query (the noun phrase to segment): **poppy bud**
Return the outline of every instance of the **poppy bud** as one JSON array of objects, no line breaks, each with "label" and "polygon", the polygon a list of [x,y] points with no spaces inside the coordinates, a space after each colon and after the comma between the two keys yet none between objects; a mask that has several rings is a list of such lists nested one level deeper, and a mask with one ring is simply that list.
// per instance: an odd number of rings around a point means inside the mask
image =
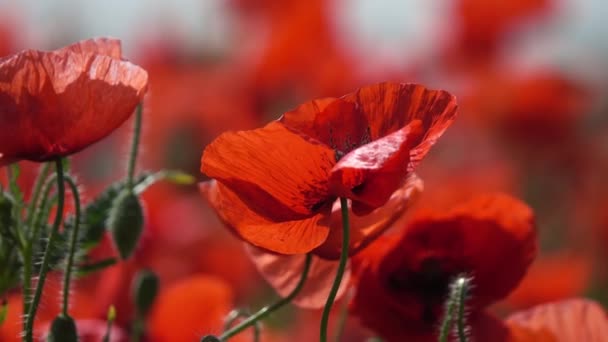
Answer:
[{"label": "poppy bud", "polygon": [[137,311],[142,316],[146,315],[154,302],[158,292],[159,284],[158,276],[153,272],[149,270],[141,270],[136,276],[133,284],[132,293]]},{"label": "poppy bud", "polygon": [[213,335],[207,335],[203,337],[202,337],[200,341],[201,342],[220,342],[220,339],[217,337]]},{"label": "poppy bud", "polygon": [[8,231],[11,221],[12,203],[10,199],[2,192],[0,192],[0,232]]},{"label": "poppy bud", "polygon": [[123,189],[114,200],[108,218],[107,225],[111,233],[114,244],[122,259],[127,259],[132,255],[136,248],[142,232],[144,222],[143,209],[137,195],[129,189]]},{"label": "poppy bud", "polygon": [[47,337],[47,342],[77,342],[78,340],[77,331],[75,323],[73,319],[69,316],[59,315],[53,320],[50,331]]}]

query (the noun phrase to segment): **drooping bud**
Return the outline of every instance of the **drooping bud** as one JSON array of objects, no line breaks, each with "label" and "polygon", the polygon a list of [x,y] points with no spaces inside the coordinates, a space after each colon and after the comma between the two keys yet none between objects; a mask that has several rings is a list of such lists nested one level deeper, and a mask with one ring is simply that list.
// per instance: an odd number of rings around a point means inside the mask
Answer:
[{"label": "drooping bud", "polygon": [[158,293],[159,285],[159,280],[157,275],[153,272],[149,270],[142,270],[135,276],[132,288],[132,295],[136,309],[141,317],[145,317],[154,302]]},{"label": "drooping bud", "polygon": [[129,189],[123,189],[114,200],[108,217],[107,224],[110,231],[115,246],[118,251],[121,258],[126,259],[132,255],[136,248],[143,230],[144,220],[143,209],[139,199],[135,193]]},{"label": "drooping bud", "polygon": [[51,328],[47,337],[47,342],[78,342],[77,330],[76,325],[73,319],[69,316],[59,315],[52,321]]}]

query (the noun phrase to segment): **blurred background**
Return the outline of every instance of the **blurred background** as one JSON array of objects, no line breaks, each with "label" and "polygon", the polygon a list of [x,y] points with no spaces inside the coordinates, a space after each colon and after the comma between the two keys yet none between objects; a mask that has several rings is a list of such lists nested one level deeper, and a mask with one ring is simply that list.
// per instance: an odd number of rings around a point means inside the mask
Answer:
[{"label": "blurred background", "polygon": [[[145,102],[143,144],[139,166],[141,170],[180,169],[205,180],[199,169],[203,147],[225,130],[251,129],[279,117],[284,111],[313,98],[343,95],[363,85],[387,80],[416,83],[449,91],[459,98],[459,117],[417,170],[426,185],[418,206],[448,207],[480,192],[503,191],[524,199],[536,212],[542,251],[518,290],[493,309],[500,315],[548,301],[583,295],[608,304],[608,127],[608,7],[603,0],[195,0],[16,1],[0,0],[0,57],[26,48],[53,49],[93,36],[112,36],[122,39],[125,57],[149,70],[150,86]],[[157,184],[144,195],[147,217],[144,239],[134,259],[80,280],[74,291],[75,316],[91,326],[91,334],[103,327],[94,323],[104,319],[109,304],[117,305],[117,329],[126,331],[133,314],[128,290],[135,271],[142,268],[152,268],[161,278],[161,295],[148,320],[151,341],[196,341],[202,334],[221,331],[223,316],[234,307],[257,308],[275,298],[274,292],[258,275],[239,242],[222,226],[198,193],[198,188]],[[83,186],[84,199],[92,199],[109,184],[123,176],[131,126],[129,121],[113,135],[74,157],[72,167]],[[316,338],[320,312],[289,307],[265,321],[264,341],[308,341]],[[0,341],[11,341],[19,330],[17,313],[13,311],[13,323],[0,326]],[[372,335],[349,319],[346,340],[356,341]],[[50,291],[44,307],[50,318],[56,313],[57,293]],[[35,165],[24,163],[24,185],[35,173]],[[95,253],[105,257],[113,252],[107,240]],[[17,292],[7,298],[11,304],[21,300]]]}]

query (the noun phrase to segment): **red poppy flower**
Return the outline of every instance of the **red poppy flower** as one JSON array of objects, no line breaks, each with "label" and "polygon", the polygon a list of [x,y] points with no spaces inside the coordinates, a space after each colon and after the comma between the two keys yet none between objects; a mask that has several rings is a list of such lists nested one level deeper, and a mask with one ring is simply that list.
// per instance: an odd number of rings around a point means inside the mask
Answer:
[{"label": "red poppy flower", "polygon": [[147,88],[148,80],[146,71],[141,68],[122,59],[120,40],[100,38],[82,41],[58,50],[48,52],[28,50],[0,59],[0,166],[22,159],[44,161],[74,153],[105,137],[126,120],[141,101]]},{"label": "red poppy flower", "polygon": [[[224,222],[249,243],[281,254],[299,254],[306,253],[326,242],[330,233],[332,206],[337,197],[343,196],[352,200],[352,212],[358,215],[368,214],[385,204],[398,189],[411,186],[411,172],[454,119],[456,108],[455,97],[444,91],[429,90],[420,85],[389,83],[383,83],[362,88],[340,98],[328,98],[312,101],[284,114],[280,119],[256,130],[224,133],[206,148],[202,157],[202,172],[218,181],[203,187],[211,204]],[[353,243],[364,245],[363,241],[378,235],[376,230],[358,235]],[[340,245],[329,254],[337,255]]]},{"label": "red poppy flower", "polygon": [[482,319],[481,309],[506,296],[520,281],[536,253],[535,229],[533,213],[525,204],[509,196],[501,194],[479,196],[448,211],[420,213],[408,224],[400,235],[387,237],[377,241],[354,258],[356,293],[351,303],[351,311],[360,318],[363,324],[374,330],[389,341],[403,341],[415,337],[434,340],[437,326],[441,317],[450,281],[458,275],[464,273],[473,277],[474,287],[467,305],[470,320]]}]

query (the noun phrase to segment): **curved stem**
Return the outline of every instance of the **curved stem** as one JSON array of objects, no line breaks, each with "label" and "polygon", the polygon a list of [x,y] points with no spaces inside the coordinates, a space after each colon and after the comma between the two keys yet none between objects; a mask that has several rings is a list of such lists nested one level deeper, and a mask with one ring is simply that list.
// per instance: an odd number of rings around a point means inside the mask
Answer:
[{"label": "curved stem", "polygon": [[[237,319],[242,318],[247,318],[251,315],[249,310],[243,309],[238,309],[231,311],[227,318],[226,317],[226,322],[224,326],[224,331],[228,330]],[[260,342],[260,332],[261,328],[258,320],[258,322],[253,323],[253,342]]]},{"label": "curved stem", "polygon": [[342,280],[348,259],[350,239],[350,229],[348,207],[348,203],[346,198],[341,197],[340,199],[343,231],[342,246],[341,254],[338,267],[334,281],[324,308],[321,321],[320,332],[320,342],[327,342],[327,330],[329,318],[329,315]]},{"label": "curved stem", "polygon": [[74,225],[71,237],[68,256],[66,264],[65,272],[64,272],[62,312],[64,316],[68,316],[69,284],[70,286],[71,275],[75,252],[78,238],[79,224],[81,214],[79,193],[76,184],[72,178],[66,175],[65,179],[71,189],[74,198],[75,206],[75,216]]},{"label": "curved stem", "polygon": [[296,286],[288,296],[270,305],[263,308],[236,326],[222,334],[219,338],[220,341],[226,341],[227,339],[236,335],[265,317],[274,311],[280,308],[294,299],[303,287],[309,272],[312,259],[311,253],[306,255],[304,269],[301,278]]},{"label": "curved stem", "polygon": [[57,158],[55,162],[56,167],[58,196],[57,211],[52,229],[50,233],[39,273],[38,281],[32,302],[27,313],[24,341],[29,342],[33,342],[33,327],[36,314],[42,293],[48,270],[51,251],[61,224],[63,215],[64,195],[64,185],[63,168],[61,158]]},{"label": "curved stem", "polygon": [[136,110],[135,117],[134,129],[132,141],[131,148],[129,156],[127,174],[127,188],[131,189],[133,186],[135,167],[139,145],[141,129],[142,119],[143,105],[139,104]]}]

